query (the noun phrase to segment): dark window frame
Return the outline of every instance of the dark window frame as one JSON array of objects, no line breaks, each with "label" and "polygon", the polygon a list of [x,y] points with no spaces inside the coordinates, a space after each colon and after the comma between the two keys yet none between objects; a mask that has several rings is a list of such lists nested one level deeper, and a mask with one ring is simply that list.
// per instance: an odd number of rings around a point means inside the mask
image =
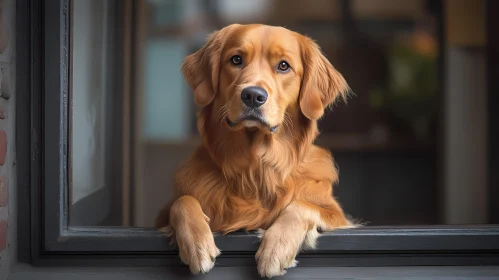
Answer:
[{"label": "dark window frame", "polygon": [[[17,7],[17,64],[17,136],[18,176],[18,237],[19,261],[42,265],[179,265],[180,261],[175,250],[169,247],[166,239],[153,229],[128,228],[73,228],[68,226],[66,202],[67,124],[69,17],[69,0],[17,0]],[[298,258],[302,265],[321,266],[442,265],[474,265],[499,264],[499,226],[429,226],[416,228],[400,227],[369,227],[351,230],[340,230],[326,234],[319,239],[319,247],[316,251],[302,253]],[[239,265],[254,264],[254,254],[258,247],[256,234],[236,233],[216,238],[216,243],[223,253],[216,263],[222,265]],[[499,85],[498,73],[499,44],[496,37],[488,40],[489,61],[494,63],[488,64],[490,109],[497,98],[494,93]],[[493,140],[497,140],[499,127],[489,124],[490,168],[489,181],[491,193],[497,193],[498,173],[493,173],[492,169],[497,166],[499,149],[491,144]],[[497,26],[499,17],[496,0],[489,0],[487,27]],[[491,207],[489,214],[497,221],[497,210]],[[489,121],[497,124],[497,115],[490,114]]]}]

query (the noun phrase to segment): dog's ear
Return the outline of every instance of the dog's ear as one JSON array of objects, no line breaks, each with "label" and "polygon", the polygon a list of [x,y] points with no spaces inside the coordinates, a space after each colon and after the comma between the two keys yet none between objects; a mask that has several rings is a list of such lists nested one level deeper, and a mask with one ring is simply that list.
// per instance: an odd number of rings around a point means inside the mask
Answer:
[{"label": "dog's ear", "polygon": [[322,53],[318,45],[310,38],[300,35],[300,42],[303,70],[303,74],[299,102],[302,113],[310,120],[318,120],[324,113],[325,108],[332,104],[339,98],[346,100],[349,89],[348,85],[342,75],[336,70]]},{"label": "dog's ear", "polygon": [[194,92],[194,99],[197,104],[201,106],[206,106],[212,102],[218,90],[218,86],[221,57],[221,52],[225,41],[231,29],[233,29],[235,25],[231,25],[209,35],[207,42],[202,48],[193,54],[187,56],[184,61],[182,67],[182,72],[188,84]]}]

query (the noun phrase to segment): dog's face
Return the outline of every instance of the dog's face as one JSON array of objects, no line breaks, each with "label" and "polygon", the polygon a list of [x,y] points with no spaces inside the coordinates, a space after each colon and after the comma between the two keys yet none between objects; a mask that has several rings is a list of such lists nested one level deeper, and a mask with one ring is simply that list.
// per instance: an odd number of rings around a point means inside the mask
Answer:
[{"label": "dog's face", "polygon": [[245,127],[257,127],[265,129],[273,133],[283,121],[286,111],[290,105],[295,104],[298,98],[303,68],[300,61],[300,48],[294,34],[282,28],[247,28],[242,32],[234,32],[226,42],[221,54],[219,90],[219,97],[215,100],[226,107],[226,121],[231,128],[236,130]]},{"label": "dog's face", "polygon": [[260,129],[268,133],[274,133],[285,120],[287,114],[295,115],[301,113],[310,120],[316,120],[322,116],[325,108],[339,96],[345,97],[348,87],[344,79],[332,66],[322,54],[317,46],[311,39],[284,28],[261,25],[231,25],[211,35],[205,46],[195,53],[187,57],[182,68],[184,75],[195,94],[195,100],[198,105],[205,106],[212,104],[215,108],[221,123],[225,123],[231,130],[250,129]]}]

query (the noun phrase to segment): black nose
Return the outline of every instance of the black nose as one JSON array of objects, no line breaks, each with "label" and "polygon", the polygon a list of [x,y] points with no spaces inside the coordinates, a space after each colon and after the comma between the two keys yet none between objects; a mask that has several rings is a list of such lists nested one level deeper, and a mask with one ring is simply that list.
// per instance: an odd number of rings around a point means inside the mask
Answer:
[{"label": "black nose", "polygon": [[241,98],[244,104],[252,108],[256,108],[262,105],[266,102],[268,95],[265,89],[262,88],[257,86],[252,86],[245,88],[241,93]]}]

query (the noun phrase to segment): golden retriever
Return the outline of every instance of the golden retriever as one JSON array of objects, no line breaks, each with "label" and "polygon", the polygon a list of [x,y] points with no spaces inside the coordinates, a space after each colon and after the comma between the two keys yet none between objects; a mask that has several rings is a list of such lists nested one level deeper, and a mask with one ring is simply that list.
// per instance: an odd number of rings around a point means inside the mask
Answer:
[{"label": "golden retriever", "polygon": [[156,219],[156,225],[178,245],[181,260],[190,267],[191,273],[205,273],[213,268],[215,258],[221,253],[215,244],[212,232],[228,233],[238,230],[261,230],[263,240],[256,254],[258,272],[264,278],[285,274],[286,269],[296,265],[295,257],[301,248],[314,248],[319,232],[353,226],[332,194],[332,187],[338,180],[338,173],[331,155],[328,151],[313,144],[318,134],[317,121],[323,114],[326,107],[339,98],[345,99],[350,89],[343,77],[330,63],[313,40],[284,28],[264,25],[243,25],[233,24],[213,33],[201,49],[185,59],[181,70],[194,93],[194,100],[201,108],[198,117],[198,127],[203,143],[176,175],[177,199],[165,207]]}]

